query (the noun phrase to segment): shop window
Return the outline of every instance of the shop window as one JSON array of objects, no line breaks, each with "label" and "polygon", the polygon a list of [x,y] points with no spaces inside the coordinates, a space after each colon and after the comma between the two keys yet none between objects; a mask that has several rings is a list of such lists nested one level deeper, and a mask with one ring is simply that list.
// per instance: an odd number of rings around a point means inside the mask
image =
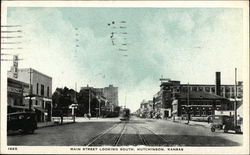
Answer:
[{"label": "shop window", "polygon": [[201,114],[202,116],[206,116],[206,111],[205,110],[201,110]]},{"label": "shop window", "polygon": [[200,110],[196,109],[195,112],[195,116],[200,116]]},{"label": "shop window", "polygon": [[208,110],[208,114],[207,112],[208,115],[212,115],[212,110]]}]

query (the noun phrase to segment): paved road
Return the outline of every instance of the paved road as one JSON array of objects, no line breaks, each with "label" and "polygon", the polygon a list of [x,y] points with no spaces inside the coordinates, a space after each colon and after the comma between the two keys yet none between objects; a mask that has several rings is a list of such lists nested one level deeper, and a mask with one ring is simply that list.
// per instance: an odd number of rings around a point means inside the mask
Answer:
[{"label": "paved road", "polygon": [[89,122],[87,121],[66,125],[43,128],[36,130],[34,134],[29,134],[25,135],[15,134],[8,135],[8,145],[16,145],[39,146],[96,146],[109,145],[113,146],[136,145],[161,146],[237,146],[242,145],[243,134],[224,133],[221,131],[213,133],[207,128],[200,126],[191,126],[179,123],[175,123],[170,121],[149,119],[132,118],[129,122],[121,122],[116,119],[113,121],[108,121],[102,120]]}]

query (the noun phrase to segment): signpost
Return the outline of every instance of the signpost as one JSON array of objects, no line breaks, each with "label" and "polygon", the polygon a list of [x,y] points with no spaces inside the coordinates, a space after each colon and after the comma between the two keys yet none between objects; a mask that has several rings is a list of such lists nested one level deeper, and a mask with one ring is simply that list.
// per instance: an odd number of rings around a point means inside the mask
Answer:
[{"label": "signpost", "polygon": [[75,122],[75,118],[74,109],[77,109],[78,104],[72,104],[68,107],[72,110],[72,114],[73,122]]}]

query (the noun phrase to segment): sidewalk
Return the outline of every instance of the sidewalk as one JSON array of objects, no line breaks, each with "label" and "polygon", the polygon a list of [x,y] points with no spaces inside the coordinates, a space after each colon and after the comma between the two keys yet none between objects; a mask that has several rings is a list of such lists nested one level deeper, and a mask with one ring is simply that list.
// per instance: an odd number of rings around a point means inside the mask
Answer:
[{"label": "sidewalk", "polygon": [[37,123],[37,128],[41,128],[48,127],[57,126],[69,124],[75,123],[72,121],[63,121],[63,124],[60,124],[60,122],[58,123],[56,123],[52,121],[53,122],[41,122]]},{"label": "sidewalk", "polygon": [[[113,118],[99,118],[93,117],[89,119],[88,118],[80,117],[76,117],[75,119],[75,123],[84,122],[118,122],[120,121],[119,117]],[[61,125],[60,122],[61,121],[59,117],[53,117],[52,120],[54,121],[48,122],[41,122],[37,123],[37,127],[40,128],[46,127],[59,126]],[[74,123],[72,119],[72,117],[64,117],[63,119],[63,123],[62,125]]]},{"label": "sidewalk", "polygon": [[210,123],[208,124],[209,123],[205,122],[191,121],[193,120],[189,121],[189,124],[187,124],[187,120],[176,120],[173,122],[185,124],[191,126],[200,126],[206,128],[210,128]]},{"label": "sidewalk", "polygon": [[119,117],[108,118],[104,118],[100,117],[99,118],[95,117],[90,118],[90,119],[83,117],[76,117],[75,121],[78,122],[120,122],[120,121]]}]

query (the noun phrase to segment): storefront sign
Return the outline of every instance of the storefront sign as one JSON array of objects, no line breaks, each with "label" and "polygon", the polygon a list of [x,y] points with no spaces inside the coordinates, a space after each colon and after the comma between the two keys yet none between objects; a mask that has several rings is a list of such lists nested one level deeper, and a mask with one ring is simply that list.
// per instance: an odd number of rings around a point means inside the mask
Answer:
[{"label": "storefront sign", "polygon": [[7,91],[10,92],[20,94],[22,94],[22,89],[12,87],[8,86]]}]

